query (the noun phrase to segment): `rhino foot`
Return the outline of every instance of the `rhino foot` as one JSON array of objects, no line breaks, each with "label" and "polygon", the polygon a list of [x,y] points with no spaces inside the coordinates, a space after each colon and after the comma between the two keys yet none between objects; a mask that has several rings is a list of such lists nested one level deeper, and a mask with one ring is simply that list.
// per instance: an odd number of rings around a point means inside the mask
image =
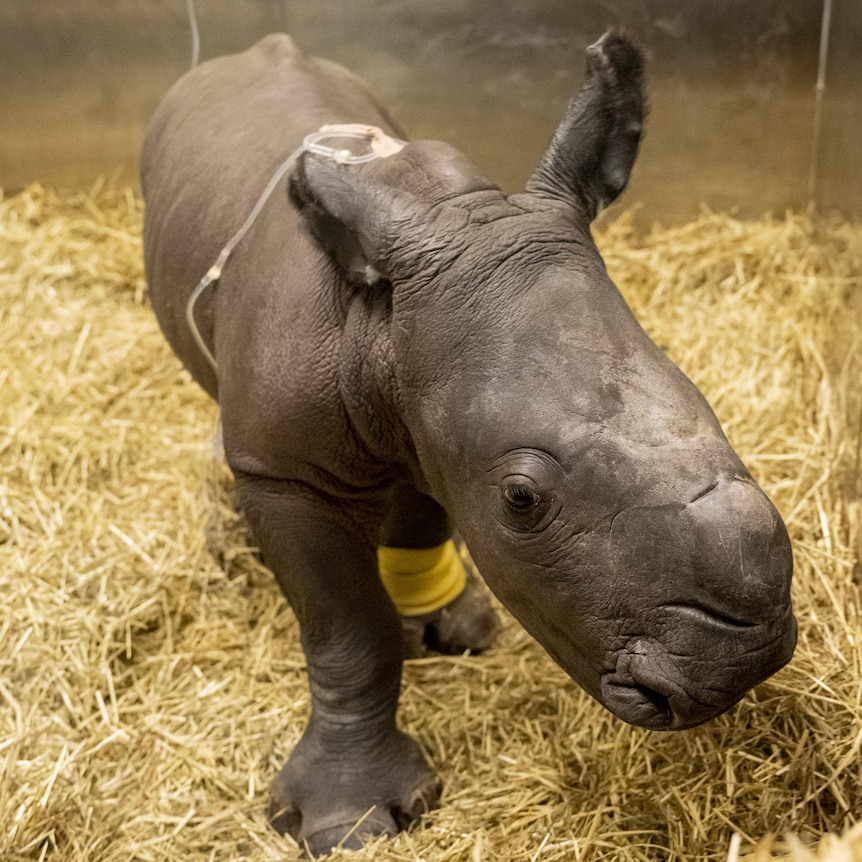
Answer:
[{"label": "rhino foot", "polygon": [[486,588],[469,572],[465,588],[453,601],[438,610],[422,615],[401,617],[407,658],[416,658],[427,654],[429,650],[451,655],[457,655],[468,651],[474,653],[483,651],[492,645],[499,627],[499,621]]},{"label": "rhino foot", "polygon": [[441,785],[414,740],[394,729],[384,742],[368,750],[341,751],[333,755],[310,726],[286,764],[275,778],[270,788],[269,823],[281,834],[290,834],[311,858],[330,854],[336,848],[359,849],[367,839],[383,835],[391,836],[415,822],[438,803]]}]

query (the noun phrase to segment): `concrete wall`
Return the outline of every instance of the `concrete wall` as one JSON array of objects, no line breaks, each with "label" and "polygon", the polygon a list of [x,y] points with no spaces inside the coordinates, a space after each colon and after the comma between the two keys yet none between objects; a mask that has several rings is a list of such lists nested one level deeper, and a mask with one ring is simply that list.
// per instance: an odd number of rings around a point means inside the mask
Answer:
[{"label": "concrete wall", "polygon": [[[702,204],[747,215],[807,206],[812,178],[816,204],[855,216],[862,212],[862,71],[854,57],[862,35],[862,6],[852,0],[835,0],[819,136],[815,131],[815,99],[823,0],[432,0],[195,0],[203,59],[243,49],[271,30],[288,30],[308,51],[343,62],[368,79],[411,137],[439,137],[459,145],[508,191],[520,187],[534,166],[583,70],[583,49],[610,24],[623,24],[649,50],[650,110],[648,133],[625,203],[643,202],[645,218],[667,222],[690,218]],[[102,173],[134,178],[143,125],[160,96],[190,65],[191,43],[185,0],[3,0],[0,9],[0,184],[11,191],[33,181],[65,186],[86,186]]]}]

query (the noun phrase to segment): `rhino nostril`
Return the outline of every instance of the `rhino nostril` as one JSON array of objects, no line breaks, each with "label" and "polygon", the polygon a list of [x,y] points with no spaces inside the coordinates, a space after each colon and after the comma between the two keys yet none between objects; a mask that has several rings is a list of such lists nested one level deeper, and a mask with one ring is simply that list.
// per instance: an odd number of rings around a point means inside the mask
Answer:
[{"label": "rhino nostril", "polygon": [[717,488],[719,484],[718,479],[709,485],[704,489],[697,494],[690,500],[688,505],[690,505],[697,502],[701,499],[706,496]]},{"label": "rhino nostril", "polygon": [[735,483],[741,483],[752,488],[757,487],[749,476],[726,473],[719,475],[711,482],[691,498],[687,505],[695,504],[715,491],[723,487],[730,488],[735,486]]},{"label": "rhino nostril", "polygon": [[687,619],[691,622],[709,626],[713,628],[741,631],[756,627],[761,623],[742,620],[728,616],[713,609],[694,604],[666,604],[661,607]]}]

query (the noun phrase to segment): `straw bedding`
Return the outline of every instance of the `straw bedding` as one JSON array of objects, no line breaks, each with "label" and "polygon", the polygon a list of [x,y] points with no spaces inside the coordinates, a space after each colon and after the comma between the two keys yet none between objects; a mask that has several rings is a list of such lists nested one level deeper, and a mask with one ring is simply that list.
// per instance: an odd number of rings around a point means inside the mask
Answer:
[{"label": "straw bedding", "polygon": [[[34,186],[0,205],[0,860],[129,861],[295,859],[298,849],[265,823],[266,786],[301,734],[309,707],[296,623],[268,572],[259,566],[229,505],[229,474],[213,448],[218,413],[169,353],[148,306],[141,264],[141,203],[130,190],[103,188],[71,197]],[[687,226],[636,236],[622,217],[599,235],[609,270],[651,334],[707,394],[734,445],[784,514],[794,542],[800,643],[793,662],[720,719],[690,731],[663,735],[624,726],[574,687],[517,624],[507,618],[499,646],[481,657],[426,657],[405,667],[401,725],[419,740],[447,785],[442,805],[420,828],[352,855],[356,860],[591,860],[862,859],[862,715],[862,626],[860,622],[860,411],[862,227],[795,215],[749,223],[707,213]]]}]

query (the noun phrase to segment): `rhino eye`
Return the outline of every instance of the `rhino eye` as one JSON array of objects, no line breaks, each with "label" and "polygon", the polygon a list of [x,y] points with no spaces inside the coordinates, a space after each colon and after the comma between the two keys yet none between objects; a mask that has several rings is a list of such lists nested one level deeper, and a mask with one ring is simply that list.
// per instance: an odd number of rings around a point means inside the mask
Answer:
[{"label": "rhino eye", "polygon": [[537,529],[545,522],[550,506],[550,499],[540,492],[535,483],[527,477],[515,475],[509,477],[502,482],[500,488],[501,499],[504,505],[502,514],[504,522],[511,528],[519,532],[531,532]]},{"label": "rhino eye", "polygon": [[557,491],[562,470],[552,457],[537,450],[520,449],[509,452],[490,470],[490,483],[496,495],[494,506],[496,518],[506,529],[522,534],[535,535],[544,531],[558,516],[561,510],[561,502]]},{"label": "rhino eye", "polygon": [[515,480],[505,485],[503,489],[503,497],[508,506],[516,512],[520,514],[524,514],[529,512],[538,506],[540,502],[540,497],[529,482],[521,480]]}]

